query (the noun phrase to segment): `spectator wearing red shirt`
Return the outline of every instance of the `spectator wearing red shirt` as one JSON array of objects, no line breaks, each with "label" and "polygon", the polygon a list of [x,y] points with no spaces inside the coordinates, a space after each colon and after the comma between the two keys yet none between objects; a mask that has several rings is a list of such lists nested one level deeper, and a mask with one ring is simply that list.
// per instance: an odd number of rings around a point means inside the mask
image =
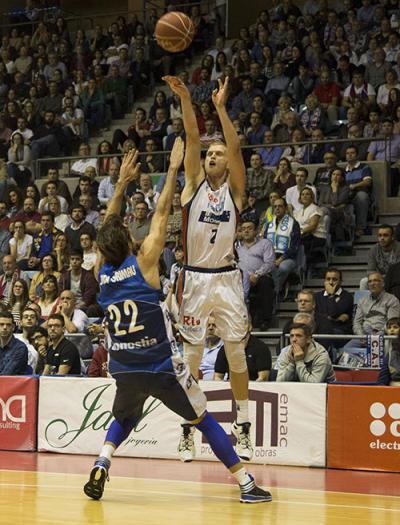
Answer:
[{"label": "spectator wearing red shirt", "polygon": [[339,85],[334,82],[329,80],[329,73],[324,71],[320,76],[320,81],[314,89],[314,93],[318,100],[322,108],[324,108],[327,114],[329,121],[333,122],[337,121],[338,117],[338,109],[340,98],[340,89]]}]

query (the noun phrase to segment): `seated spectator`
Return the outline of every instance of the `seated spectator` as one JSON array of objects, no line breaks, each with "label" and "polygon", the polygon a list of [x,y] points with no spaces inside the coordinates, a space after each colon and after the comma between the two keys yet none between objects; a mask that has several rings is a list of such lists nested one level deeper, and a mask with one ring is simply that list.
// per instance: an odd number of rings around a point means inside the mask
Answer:
[{"label": "seated spectator", "polygon": [[167,135],[165,142],[165,146],[163,149],[170,151],[172,150],[175,140],[177,137],[181,137],[184,141],[185,139],[185,133],[183,125],[183,120],[180,118],[176,118],[172,120],[172,132]]},{"label": "seated spectator", "polygon": [[324,166],[317,169],[315,177],[313,184],[317,189],[319,193],[324,186],[329,186],[331,182],[331,175],[334,169],[338,169],[337,162],[337,157],[334,151],[329,151],[324,154]]},{"label": "seated spectator", "polygon": [[208,320],[207,327],[207,331],[204,350],[201,362],[199,367],[199,371],[203,380],[214,380],[214,373],[215,363],[220,350],[222,349],[224,344],[220,337],[216,335],[216,326],[214,317],[210,316]]},{"label": "seated spectator", "polygon": [[260,145],[263,141],[264,134],[267,130],[267,128],[262,122],[261,115],[253,110],[250,114],[249,122],[250,120],[250,127],[246,131],[247,144],[251,145]]},{"label": "seated spectator", "polygon": [[305,162],[308,164],[318,164],[323,163],[324,157],[326,152],[333,151],[334,147],[330,144],[321,142],[326,139],[322,130],[317,128],[312,131],[311,138],[311,144],[307,148],[305,156]]},{"label": "seated spectator", "polygon": [[22,207],[23,201],[22,193],[17,186],[13,186],[8,189],[8,196],[7,200],[8,216],[13,219],[19,212]]},{"label": "seated spectator", "polygon": [[85,312],[90,312],[97,304],[96,299],[96,295],[98,291],[98,285],[92,271],[88,271],[82,268],[83,258],[83,252],[79,249],[72,249],[70,255],[70,269],[66,271],[62,274],[62,281],[61,288],[64,290],[70,290],[74,293],[76,300],[76,307],[83,310]]},{"label": "seated spectator", "polygon": [[86,332],[89,324],[89,320],[85,312],[77,307],[75,293],[71,290],[63,290],[60,295],[60,301],[56,312],[64,317],[65,332],[69,334],[79,333],[82,334]]},{"label": "seated spectator", "polygon": [[274,180],[273,189],[275,191],[281,196],[285,195],[288,188],[296,185],[296,181],[295,176],[292,171],[290,162],[286,157],[282,157],[279,161]]},{"label": "seated spectator", "polygon": [[[72,201],[71,196],[68,186],[65,181],[61,180],[60,177],[59,170],[53,167],[48,169],[47,174],[47,178],[48,182],[55,182],[56,186],[57,195],[64,198],[69,205]],[[46,196],[46,184],[43,184],[40,193],[40,197],[42,198]]]},{"label": "seated spectator", "polygon": [[23,342],[27,346],[28,352],[28,370],[29,366],[33,373],[38,373],[37,368],[39,360],[39,356],[38,352],[35,348],[31,343],[31,335],[34,329],[38,327],[39,323],[39,318],[36,310],[32,309],[31,306],[34,303],[30,303],[22,312],[21,317],[20,328],[22,332],[14,334],[16,338]]},{"label": "seated spectator", "polygon": [[[120,75],[119,67],[116,63],[111,65],[109,75],[106,80],[104,85],[105,91],[105,98],[108,104],[110,104],[112,110],[113,118],[122,118],[127,109],[128,97],[128,84],[126,78]],[[90,86],[90,79],[89,84]]]},{"label": "seated spectator", "polygon": [[[271,353],[267,345],[260,339],[250,334],[250,329],[244,341],[245,347],[246,362],[250,380],[259,382],[268,381],[270,372],[272,367],[272,362]],[[214,380],[221,381],[225,379],[229,374],[229,366],[223,346],[219,351],[217,357],[215,364]]]},{"label": "seated spectator", "polygon": [[370,190],[372,183],[372,172],[369,166],[365,163],[361,163],[358,159],[358,150],[356,146],[351,146],[346,149],[346,159],[347,163],[345,170],[346,182],[350,191],[350,202],[354,205],[356,220],[356,236],[360,236],[364,234],[367,226],[368,211],[370,203]]},{"label": "seated spectator", "polygon": [[212,92],[215,89],[216,85],[215,81],[211,80],[211,71],[207,68],[202,68],[200,72],[200,81],[193,91],[192,96],[193,103],[200,104],[203,102],[211,100]]},{"label": "seated spectator", "polygon": [[27,373],[28,359],[28,351],[26,345],[21,341],[14,337],[14,323],[12,313],[2,310],[0,313],[0,375],[8,376],[13,375],[23,375]]},{"label": "seated spectator", "polygon": [[[36,128],[34,135],[31,140],[31,157],[33,161],[46,156],[53,157],[57,157],[60,153],[69,143],[66,141],[65,136],[60,125],[55,119],[55,114],[51,111],[45,111],[43,123]],[[35,162],[32,167],[34,176],[35,178],[39,178],[41,174],[35,172]]]},{"label": "seated spectator", "polygon": [[330,79],[329,71],[322,71],[319,77],[319,81],[315,87],[313,93],[317,98],[321,108],[325,111],[329,121],[332,123],[338,121],[338,108],[340,100],[340,88],[338,84]]},{"label": "seated spectator", "polygon": [[180,273],[183,268],[184,258],[184,254],[183,249],[181,246],[177,246],[174,253],[175,257],[175,262],[172,264],[170,272],[170,280],[173,287],[178,281],[178,278]]},{"label": "seated spectator", "polygon": [[53,254],[55,255],[57,262],[56,268],[58,272],[62,273],[68,269],[70,265],[70,247],[66,234],[62,232],[55,238]]},{"label": "seated spectator", "polygon": [[306,97],[306,107],[300,114],[300,123],[304,130],[307,137],[311,137],[313,130],[317,129],[325,129],[325,118],[324,113],[322,107],[320,107],[318,99],[315,95],[311,94]]},{"label": "seated spectator", "polygon": [[62,213],[60,201],[58,197],[54,196],[49,198],[47,202],[48,211],[53,214],[54,218],[54,224],[57,229],[63,232],[65,231],[65,229],[71,222],[67,213]]},{"label": "seated spectator", "polygon": [[375,103],[375,98],[376,92],[372,85],[365,81],[364,76],[364,71],[361,67],[357,67],[359,68],[354,69],[352,76],[352,83],[346,87],[343,94],[343,98],[342,105],[347,108],[353,105],[356,96],[360,96],[367,104],[369,106]]},{"label": "seated spectator", "polygon": [[295,177],[296,179],[296,185],[288,188],[285,195],[285,199],[288,207],[288,210],[291,215],[302,208],[302,204],[300,202],[300,194],[302,190],[306,187],[311,188],[316,198],[316,190],[314,186],[307,184],[308,174],[308,170],[300,166],[296,171]]},{"label": "seated spectator", "polygon": [[23,139],[22,143],[28,145],[33,135],[33,131],[27,127],[27,123],[24,117],[20,117],[17,121],[17,126],[16,130],[12,132],[11,139],[12,139],[15,134],[18,133],[23,137]]},{"label": "seated spectator", "polygon": [[70,171],[71,175],[80,176],[84,175],[87,167],[92,166],[96,171],[97,167],[97,158],[90,158],[90,146],[86,143],[81,143],[78,153],[79,157],[83,157],[73,163]]},{"label": "seated spectator", "polygon": [[200,142],[202,147],[207,148],[214,142],[223,141],[223,136],[221,132],[217,130],[215,120],[213,119],[207,119],[205,122],[205,132],[200,135]]},{"label": "seated spectator", "polygon": [[299,224],[301,233],[301,241],[305,249],[307,259],[311,259],[314,248],[325,246],[327,234],[323,217],[323,211],[315,203],[315,197],[311,188],[305,187],[301,192],[299,197],[302,208],[299,210],[294,212],[294,217]]},{"label": "seated spectator", "polygon": [[31,301],[37,301],[41,295],[43,282],[46,277],[50,275],[56,276],[55,277],[58,282],[61,278],[61,274],[57,270],[57,262],[55,257],[51,254],[47,254],[42,258],[40,262],[39,271],[33,275],[29,290],[29,297]]},{"label": "seated spectator", "polygon": [[24,188],[28,185],[32,177],[31,166],[31,150],[28,144],[24,144],[23,136],[19,133],[15,132],[11,140],[11,144],[8,153],[8,163],[7,168],[9,177],[13,179],[19,187]]},{"label": "seated spectator", "polygon": [[[324,334],[352,334],[353,295],[342,288],[342,274],[340,270],[331,267],[326,270],[324,281],[324,290],[314,294],[315,302],[315,316],[318,326],[318,332]],[[343,341],[337,341],[330,344],[343,346]]]},{"label": "seated spectator", "polygon": [[59,314],[54,314],[49,316],[48,321],[48,334],[50,345],[47,350],[43,375],[65,375],[69,374],[76,375],[81,375],[81,364],[78,350],[75,345],[65,338],[65,324],[64,317]]},{"label": "seated spectator", "polygon": [[238,243],[236,248],[238,256],[239,264],[240,269],[248,274],[251,288],[249,295],[249,310],[255,325],[262,330],[266,329],[271,321],[273,306],[271,299],[273,295],[273,281],[271,277],[271,273],[274,267],[275,257],[272,243],[267,239],[263,239],[257,238],[257,232],[256,225],[251,222],[242,223],[242,240]]},{"label": "seated spectator", "polygon": [[38,268],[41,260],[44,256],[51,253],[53,249],[53,244],[55,237],[59,232],[54,225],[54,217],[51,212],[43,212],[41,219],[41,230],[34,234],[32,248],[30,258],[19,261],[19,266],[23,269],[33,270]]},{"label": "seated spectator", "polygon": [[82,269],[89,271],[94,268],[97,256],[97,252],[94,246],[94,240],[92,236],[88,233],[83,233],[80,237],[80,241],[81,247],[83,254],[83,258]]},{"label": "seated spectator", "polygon": [[130,218],[128,220],[128,227],[131,234],[137,245],[140,246],[144,239],[149,233],[150,229],[151,219],[149,216],[149,208],[147,202],[143,201],[143,202],[136,204],[134,211]]},{"label": "seated spectator", "polygon": [[280,367],[278,371],[276,381],[282,382],[293,381],[297,381],[307,383],[330,383],[335,381],[335,375],[332,364],[327,351],[316,346],[312,338],[312,330],[308,325],[302,324],[293,324],[290,329],[290,349],[285,354],[280,362]]},{"label": "seated spectator", "polygon": [[269,167],[273,167],[277,166],[280,158],[281,158],[283,150],[280,146],[269,146],[275,142],[274,132],[268,129],[264,134],[264,147],[259,149],[258,152],[260,154],[263,165]]},{"label": "seated spectator", "polygon": [[14,223],[14,235],[9,241],[10,250],[10,254],[16,259],[17,263],[24,259],[29,259],[32,248],[33,239],[32,236],[26,233],[26,227],[24,222],[17,219]]},{"label": "seated spectator", "polygon": [[43,373],[49,344],[48,339],[48,334],[47,330],[40,326],[34,326],[29,337],[31,345],[36,351],[38,355],[38,360],[36,368],[36,373],[40,375]]},{"label": "seated spectator", "polygon": [[275,175],[271,170],[262,166],[262,160],[259,153],[252,153],[250,160],[250,168],[247,168],[246,185],[246,191],[250,192],[256,199],[255,207],[259,216],[263,213],[268,206],[270,192],[272,191]]},{"label": "seated spectator", "polygon": [[[295,75],[292,79],[288,87],[288,93],[292,98],[297,105],[304,104],[307,97],[312,92],[314,85],[314,80],[310,73],[310,70],[308,64],[304,62],[299,62],[297,68],[294,62],[293,64],[295,71]],[[293,50],[299,51],[299,46],[293,46]],[[289,74],[290,78],[293,76]]]},{"label": "seated spectator", "polygon": [[399,171],[400,163],[399,161],[400,157],[400,136],[393,133],[393,122],[389,119],[385,119],[382,123],[382,132],[384,136],[381,141],[371,141],[368,150],[367,160],[383,160],[391,164],[390,177],[390,196],[397,196],[399,191],[400,183],[400,175]]},{"label": "seated spectator", "polygon": [[284,65],[280,62],[276,62],[273,67],[273,76],[268,81],[265,88],[264,92],[266,99],[267,104],[272,106],[276,106],[276,103],[280,95],[287,90],[290,80],[284,73]]},{"label": "seated spectator", "polygon": [[68,212],[68,203],[65,198],[57,194],[57,186],[56,182],[52,181],[48,181],[48,182],[44,184],[45,188],[45,196],[40,200],[39,205],[39,213],[43,214],[43,212],[48,211],[49,203],[49,199],[55,198],[59,201],[62,214]]},{"label": "seated spectator", "polygon": [[398,339],[385,341],[385,354],[383,364],[379,372],[378,383],[382,385],[400,386],[400,347],[399,343],[400,329],[400,319],[394,318],[389,320],[386,326],[385,333],[387,335],[396,335]]},{"label": "seated spectator", "polygon": [[40,296],[37,302],[41,309],[41,317],[46,321],[51,314],[56,313],[60,301],[59,296],[59,286],[57,277],[51,274],[43,277],[42,287],[41,291]]},{"label": "seated spectator", "polygon": [[262,123],[267,125],[270,126],[272,121],[272,110],[266,107],[264,99],[261,95],[256,95],[253,99],[253,111],[257,112],[261,117],[261,119]]},{"label": "seated spectator", "polygon": [[342,169],[337,168],[332,171],[330,185],[321,187],[318,203],[318,206],[330,217],[330,230],[333,242],[349,240],[350,237],[349,226],[351,222],[351,217],[347,207],[350,200],[350,191],[345,179],[345,175]]},{"label": "seated spectator", "polygon": [[285,158],[290,161],[292,167],[300,165],[306,163],[306,157],[308,149],[308,145],[304,143],[306,139],[305,138],[305,134],[303,129],[299,127],[292,131],[290,143],[284,150],[282,154],[282,158]]},{"label": "seated spectator", "polygon": [[87,132],[85,128],[85,118],[83,110],[77,107],[75,107],[73,97],[65,97],[63,104],[63,112],[61,116],[61,122],[65,133],[73,143],[78,144],[83,140],[88,139]]},{"label": "seated spectator", "polygon": [[[400,244],[395,240],[394,229],[391,225],[385,224],[381,224],[378,230],[378,242],[369,250],[368,257],[368,263],[367,272],[379,272],[384,278],[392,266],[400,262]],[[367,289],[367,278],[363,278],[360,283],[360,289]]]},{"label": "seated spectator", "polygon": [[0,276],[0,300],[2,301],[8,298],[11,292],[12,286],[16,279],[24,279],[28,284],[29,279],[25,272],[21,271],[21,270],[17,265],[15,256],[11,255],[4,255],[2,262],[2,273]]},{"label": "seated spectator", "polygon": [[86,212],[83,206],[79,205],[74,205],[71,210],[71,215],[72,223],[67,226],[64,233],[67,238],[71,248],[75,250],[80,250],[80,235],[83,233],[90,233],[94,239],[96,236],[96,230],[93,225],[86,221]]},{"label": "seated spectator", "polygon": [[398,81],[398,77],[396,71],[393,69],[389,69],[385,74],[385,82],[380,85],[377,91],[377,95],[376,102],[382,111],[384,111],[389,102],[389,94],[391,89],[400,89],[400,84]]},{"label": "seated spectator", "polygon": [[80,107],[84,110],[85,119],[89,128],[89,132],[93,135],[97,135],[104,126],[105,120],[105,95],[103,89],[97,86],[95,79],[89,79],[87,84],[79,94],[80,96]]},{"label": "seated spectator", "polygon": [[274,113],[271,124],[271,130],[274,130],[277,126],[281,126],[285,125],[286,121],[286,117],[289,113],[293,112],[291,105],[291,101],[290,97],[286,95],[282,95],[278,101],[278,105]]},{"label": "seated spectator", "polygon": [[[253,100],[255,96],[263,96],[263,92],[253,86],[253,82],[250,76],[242,77],[241,86],[241,90],[239,94],[234,97],[229,115],[232,120],[237,119],[241,113],[249,115],[253,109]],[[274,106],[277,104],[273,104]]]},{"label": "seated spectator", "polygon": [[173,249],[173,248],[177,247],[181,238],[182,230],[182,218],[181,195],[179,192],[175,192],[172,203],[172,206],[168,217],[167,228],[166,247]]},{"label": "seated spectator", "polygon": [[80,196],[84,194],[85,195],[90,195],[92,198],[92,203],[94,208],[98,208],[100,205],[97,195],[98,193],[99,183],[95,180],[96,172],[94,167],[90,166],[91,167],[87,167],[85,171],[86,175],[82,175],[79,180],[79,183],[75,190],[73,194],[72,206],[78,205]]},{"label": "seated spectator", "polygon": [[157,108],[155,115],[155,117],[150,126],[150,128],[146,135],[154,140],[156,144],[156,150],[162,151],[163,147],[163,139],[167,134],[169,122],[167,111],[167,109],[163,108]]},{"label": "seated spectator", "polygon": [[400,317],[400,301],[393,295],[384,291],[384,280],[382,275],[378,272],[373,272],[368,275],[368,286],[369,294],[361,298],[357,306],[353,321],[353,333],[359,335],[375,334],[384,333],[384,329],[388,320],[394,317]]},{"label": "seated spectator", "polygon": [[145,150],[146,156],[142,157],[141,166],[141,173],[159,173],[164,171],[164,161],[163,154],[158,153],[154,153],[157,149],[156,141],[152,138],[148,137],[145,143]]},{"label": "seated spectator", "polygon": [[255,207],[256,199],[250,192],[246,192],[243,196],[242,201],[242,211],[240,214],[240,223],[247,222],[252,222],[257,225],[259,222],[259,215]]},{"label": "seated spectator", "polygon": [[[97,155],[103,155],[97,159],[97,173],[99,177],[106,176],[108,175],[111,164],[120,165],[120,161],[119,161],[118,157],[112,155],[112,146],[110,142],[105,140],[99,143],[97,150]],[[102,156],[104,155],[110,155],[108,156]]]},{"label": "seated spectator", "polygon": [[88,377],[109,377],[108,370],[108,353],[102,344],[99,344],[93,354],[92,359],[87,372]]},{"label": "seated spectator", "polygon": [[9,295],[2,300],[2,303],[12,314],[16,331],[20,331],[21,325],[21,315],[26,306],[28,306],[30,302],[29,299],[28,286],[27,282],[23,279],[16,279],[13,283]]},{"label": "seated spectator", "polygon": [[365,76],[366,81],[372,85],[375,90],[381,85],[385,82],[385,77],[386,73],[391,67],[390,63],[386,61],[386,54],[382,47],[376,47],[370,54],[370,62],[368,63],[368,67],[366,67]]},{"label": "seated spectator", "polygon": [[363,137],[368,138],[376,137],[382,134],[380,118],[381,112],[378,106],[374,107],[371,107],[368,116],[368,123],[364,126],[363,133]]},{"label": "seated spectator", "polygon": [[264,237],[270,240],[273,245],[275,256],[274,268],[272,270],[272,276],[274,283],[275,292],[278,296],[283,288],[291,272],[295,269],[297,255],[300,245],[300,229],[299,225],[288,212],[286,200],[279,197],[274,200],[273,206],[274,214],[267,226],[264,233]]}]

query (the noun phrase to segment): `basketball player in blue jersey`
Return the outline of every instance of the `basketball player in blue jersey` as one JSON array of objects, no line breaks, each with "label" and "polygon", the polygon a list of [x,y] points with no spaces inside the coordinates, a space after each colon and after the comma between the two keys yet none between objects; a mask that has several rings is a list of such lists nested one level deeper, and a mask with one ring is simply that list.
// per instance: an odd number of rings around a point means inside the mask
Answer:
[{"label": "basketball player in blue jersey", "polygon": [[105,312],[108,334],[109,370],[116,381],[116,394],[113,406],[114,419],[107,433],[100,455],[91,471],[89,480],[84,487],[85,494],[94,499],[101,499],[113,455],[119,445],[126,439],[141,417],[144,403],[149,396],[157,398],[177,414],[188,420],[205,435],[213,451],[229,470],[240,484],[240,502],[253,503],[272,501],[270,493],[257,487],[252,476],[246,472],[223,429],[206,410],[206,398],[180,355],[173,337],[171,324],[165,304],[160,302],[161,295],[158,262],[165,243],[167,222],[176,185],[176,175],[184,156],[184,142],[178,137],[173,147],[165,186],[159,198],[148,235],[143,242],[137,255],[133,254],[132,242],[119,214],[124,194],[130,181],[137,179],[139,174],[138,152],[130,152],[124,158],[114,194],[108,206],[105,221],[98,233],[96,271],[100,287],[99,301]]},{"label": "basketball player in blue jersey", "polygon": [[[248,374],[244,346],[244,341],[247,334],[248,318],[240,272],[235,262],[234,243],[239,214],[245,189],[245,169],[238,136],[228,115],[225,107],[228,94],[228,77],[223,85],[219,79],[219,88],[213,91],[212,99],[221,123],[226,143],[216,142],[210,145],[207,152],[203,170],[200,155],[201,151],[199,131],[189,92],[184,83],[176,77],[166,76],[165,80],[173,92],[180,97],[186,136],[185,173],[185,186],[182,193],[184,248],[185,262],[178,286],[178,300],[180,304],[179,329],[184,339],[184,356],[190,367],[192,373],[197,379],[199,366],[202,358],[208,318],[211,314],[215,319],[217,335],[223,340],[230,371],[229,377],[236,404],[237,418],[231,429],[237,439],[236,452],[242,459],[251,460],[253,451],[250,435],[250,426],[248,410]],[[182,461],[191,461],[195,454],[193,435],[194,428],[186,422],[182,426],[182,433],[178,449]]]}]

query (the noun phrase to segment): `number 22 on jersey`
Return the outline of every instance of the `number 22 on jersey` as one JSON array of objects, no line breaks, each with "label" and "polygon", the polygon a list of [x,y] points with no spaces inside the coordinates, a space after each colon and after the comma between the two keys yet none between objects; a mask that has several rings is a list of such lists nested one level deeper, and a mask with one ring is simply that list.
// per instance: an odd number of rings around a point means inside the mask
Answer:
[{"label": "number 22 on jersey", "polygon": [[[138,313],[138,309],[136,303],[131,300],[125,300],[122,305],[118,306],[114,304],[108,306],[108,310],[111,320],[114,324],[114,332],[116,336],[123,336],[140,331],[144,329],[144,325],[136,325]],[[120,327],[123,316],[129,320],[123,323],[125,326],[129,324],[128,331]]]}]

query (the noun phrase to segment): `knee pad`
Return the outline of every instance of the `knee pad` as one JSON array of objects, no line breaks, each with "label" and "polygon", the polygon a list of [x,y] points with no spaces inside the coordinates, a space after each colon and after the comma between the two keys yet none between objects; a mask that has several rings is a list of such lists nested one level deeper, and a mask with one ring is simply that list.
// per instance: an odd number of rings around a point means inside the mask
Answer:
[{"label": "knee pad", "polygon": [[197,379],[198,377],[198,373],[204,350],[204,345],[192,345],[188,343],[184,342],[184,359],[186,363],[188,363],[190,370],[191,374]]},{"label": "knee pad", "polygon": [[230,371],[236,373],[244,373],[247,369],[247,365],[244,347],[244,342],[234,342],[224,341],[224,345],[225,353],[229,366]]}]

